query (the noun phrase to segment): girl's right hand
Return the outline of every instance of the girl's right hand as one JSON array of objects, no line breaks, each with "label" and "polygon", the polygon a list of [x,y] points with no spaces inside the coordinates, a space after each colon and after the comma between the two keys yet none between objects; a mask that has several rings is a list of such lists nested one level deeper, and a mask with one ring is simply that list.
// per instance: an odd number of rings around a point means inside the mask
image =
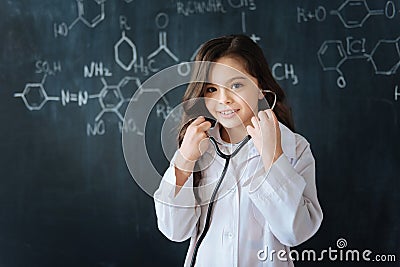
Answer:
[{"label": "girl's right hand", "polygon": [[207,149],[209,144],[210,143],[206,140],[208,137],[206,131],[211,128],[211,123],[205,120],[204,116],[200,116],[190,123],[186,130],[181,146],[178,151],[179,152],[176,158],[175,165],[176,182],[177,188],[176,186],[175,196],[180,190],[181,186],[183,186],[192,172],[196,162]]},{"label": "girl's right hand", "polygon": [[193,162],[197,161],[206,150],[207,150],[209,143],[206,139],[208,139],[207,131],[211,128],[211,123],[202,116],[200,116],[190,123],[190,124],[186,130],[181,146],[179,149],[180,154],[182,155],[185,160]]}]

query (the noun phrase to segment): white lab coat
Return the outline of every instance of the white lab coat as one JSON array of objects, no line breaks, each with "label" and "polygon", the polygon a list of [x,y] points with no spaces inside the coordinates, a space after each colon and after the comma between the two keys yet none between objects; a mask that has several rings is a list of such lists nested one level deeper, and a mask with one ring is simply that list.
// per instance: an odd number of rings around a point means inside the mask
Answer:
[{"label": "white lab coat", "polygon": [[[321,223],[323,216],[317,197],[315,181],[315,162],[308,143],[304,137],[291,131],[279,122],[283,153],[266,173],[259,154],[251,139],[236,156],[231,159],[229,167],[218,194],[218,199],[214,205],[210,228],[199,248],[195,266],[243,267],[264,266],[294,266],[289,256],[289,247],[299,245],[315,234]],[[175,197],[175,176],[174,159],[166,171],[158,189],[154,195],[158,226],[159,230],[170,240],[179,242],[191,239],[184,266],[189,266],[196,241],[204,227],[208,201],[224,166],[225,160],[216,155],[213,145],[209,145],[208,150],[197,163],[204,168],[200,185],[196,190],[200,199],[196,199],[193,189],[193,174]],[[273,250],[282,251],[279,260],[276,253],[271,257],[261,253],[261,249],[268,254]],[[217,140],[222,141],[219,135],[219,128],[215,127],[211,133]],[[233,150],[228,144],[219,147],[226,153]]]}]

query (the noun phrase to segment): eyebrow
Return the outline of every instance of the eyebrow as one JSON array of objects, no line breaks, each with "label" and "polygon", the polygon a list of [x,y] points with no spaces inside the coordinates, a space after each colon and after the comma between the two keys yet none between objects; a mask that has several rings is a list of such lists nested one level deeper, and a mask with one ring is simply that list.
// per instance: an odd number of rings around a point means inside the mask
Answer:
[{"label": "eyebrow", "polygon": [[[235,80],[246,80],[247,78],[243,76],[237,76],[233,77],[227,80],[226,83],[227,84],[228,84]],[[215,83],[207,82],[206,81],[206,85],[212,85]]]},{"label": "eyebrow", "polygon": [[233,77],[227,80],[226,83],[229,83],[235,80],[239,79],[243,80],[244,79],[248,79],[246,77],[242,76],[237,76]]}]

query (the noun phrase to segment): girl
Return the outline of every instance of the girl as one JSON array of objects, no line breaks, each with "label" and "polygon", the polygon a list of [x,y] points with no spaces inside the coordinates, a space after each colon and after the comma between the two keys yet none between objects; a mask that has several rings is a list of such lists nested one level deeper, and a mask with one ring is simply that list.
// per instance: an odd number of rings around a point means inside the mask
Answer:
[{"label": "girl", "polygon": [[[304,137],[295,133],[290,111],[285,102],[285,94],[273,77],[260,47],[245,35],[232,35],[213,39],[203,44],[196,57],[196,61],[215,62],[215,66],[209,68],[207,75],[207,82],[198,82],[189,84],[182,101],[201,98],[210,115],[218,120],[216,126],[210,130],[211,124],[203,115],[187,123],[184,117],[178,139],[179,147],[154,196],[159,230],[171,241],[183,241],[191,238],[184,266],[244,266],[293,266],[289,252],[289,247],[299,245],[315,234],[321,223],[323,216],[317,197],[315,181],[315,162],[308,143]],[[224,168],[224,160],[216,155],[214,146],[210,145],[208,137],[213,136],[223,151],[231,153],[248,134],[251,138],[231,160],[213,206],[207,226],[207,212],[211,194]],[[274,109],[261,110],[260,101],[272,97],[271,91],[276,95],[276,104]],[[204,231],[208,232],[200,238]]]}]

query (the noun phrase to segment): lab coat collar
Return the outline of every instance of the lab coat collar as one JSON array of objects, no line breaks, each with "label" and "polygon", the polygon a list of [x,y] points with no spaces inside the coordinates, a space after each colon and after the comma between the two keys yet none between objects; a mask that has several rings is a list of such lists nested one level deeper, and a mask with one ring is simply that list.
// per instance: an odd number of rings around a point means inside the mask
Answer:
[{"label": "lab coat collar", "polygon": [[[279,121],[279,125],[281,133],[281,143],[283,152],[288,158],[292,158],[292,159],[296,158],[296,140],[295,133],[290,130],[290,129],[280,122]],[[214,137],[218,142],[223,143],[227,143],[221,139],[220,132],[220,125],[218,122],[214,128],[209,130],[209,135]],[[250,147],[248,158],[251,158],[259,155],[259,154],[251,139],[248,144],[251,144],[251,149]]]}]

